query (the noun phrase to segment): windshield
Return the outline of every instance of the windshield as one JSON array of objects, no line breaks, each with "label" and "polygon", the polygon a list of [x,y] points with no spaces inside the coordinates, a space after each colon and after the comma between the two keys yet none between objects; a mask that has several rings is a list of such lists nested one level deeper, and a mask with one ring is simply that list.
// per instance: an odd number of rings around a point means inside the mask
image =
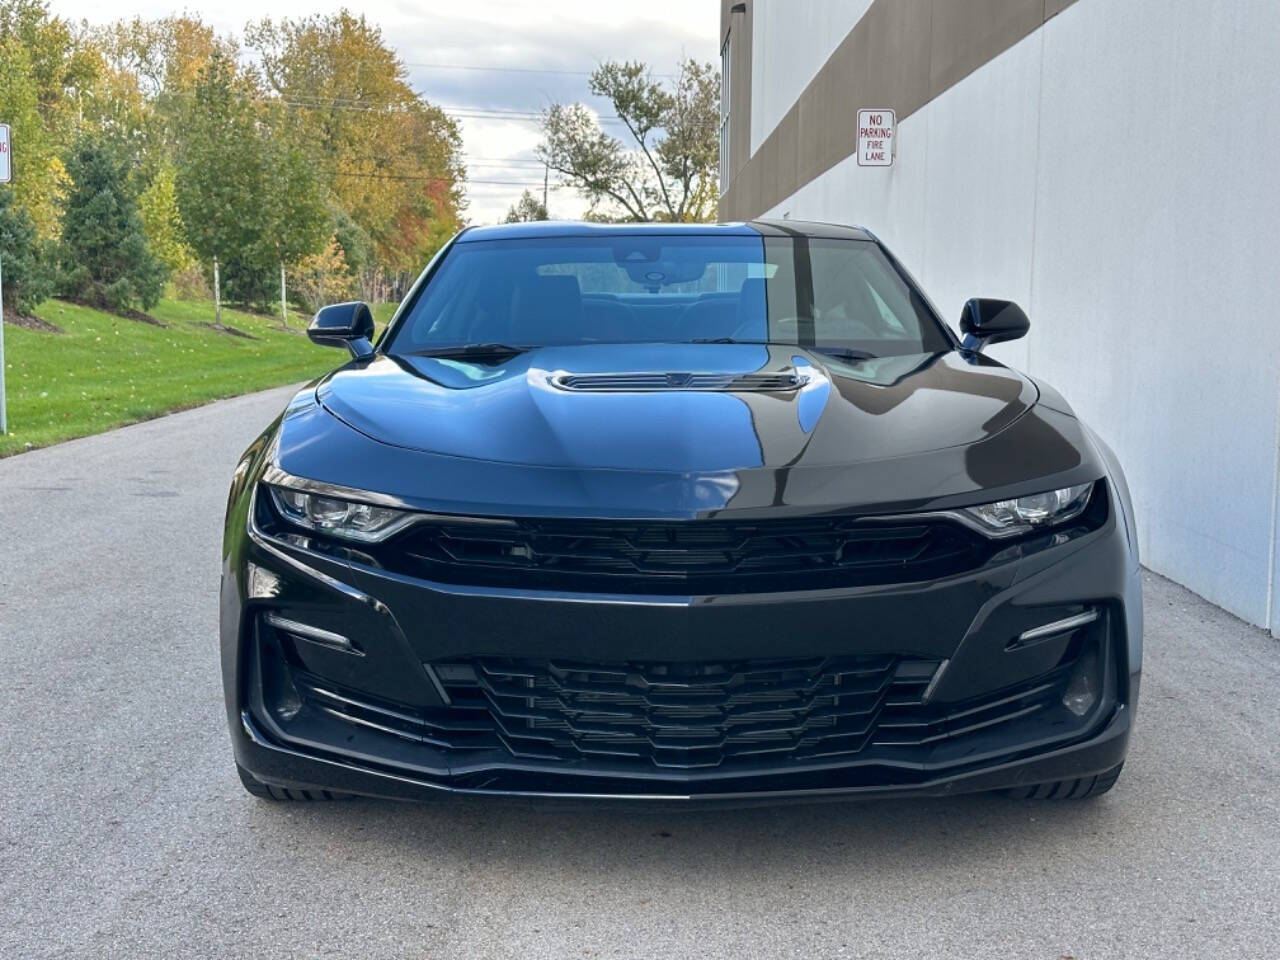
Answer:
[{"label": "windshield", "polygon": [[921,299],[873,242],[799,237],[637,236],[586,238],[530,238],[456,243],[392,334],[387,352],[411,354],[482,344],[506,344],[515,347],[593,343],[690,342],[722,341],[797,345],[860,357],[933,353],[953,347]]}]

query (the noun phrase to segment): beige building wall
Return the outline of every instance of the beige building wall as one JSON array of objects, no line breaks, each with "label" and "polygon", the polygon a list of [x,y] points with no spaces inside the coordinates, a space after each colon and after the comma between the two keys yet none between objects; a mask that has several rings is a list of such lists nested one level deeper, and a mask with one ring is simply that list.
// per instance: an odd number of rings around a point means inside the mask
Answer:
[{"label": "beige building wall", "polygon": [[[766,77],[752,67],[748,83],[736,49],[731,149],[738,150],[761,84],[784,88],[777,70],[794,63],[797,98],[765,133],[756,109],[758,150],[734,155],[720,210],[725,219],[771,216],[859,224],[871,230],[898,254],[952,323],[968,296],[1006,297],[1021,303],[1032,319],[1030,337],[992,349],[993,356],[1052,384],[1119,454],[1133,490],[1143,563],[1280,637],[1280,320],[1280,273],[1275,264],[1275,225],[1280,222],[1280,58],[1280,2],[1265,0],[874,0],[846,36],[798,40],[794,31],[768,28],[802,1],[856,8],[863,0],[748,0],[737,14],[724,7],[728,33],[754,31],[752,51],[769,50]],[[889,168],[859,167],[853,154],[856,110],[875,107],[898,111],[897,158]],[[805,51],[833,50],[819,65]]]}]

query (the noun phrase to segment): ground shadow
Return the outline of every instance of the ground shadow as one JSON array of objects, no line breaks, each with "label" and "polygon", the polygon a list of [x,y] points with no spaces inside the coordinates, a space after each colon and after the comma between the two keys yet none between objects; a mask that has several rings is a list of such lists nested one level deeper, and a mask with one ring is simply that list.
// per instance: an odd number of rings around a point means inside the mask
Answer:
[{"label": "ground shadow", "polygon": [[1118,794],[1081,803],[1034,803],[989,794],[899,801],[852,801],[736,809],[688,811],[522,805],[483,801],[451,801],[417,805],[368,800],[309,806],[295,810],[295,825],[359,843],[362,855],[484,860],[488,867],[533,875],[547,871],[626,872],[688,875],[706,867],[722,879],[766,869],[821,870],[825,863],[846,870],[852,857],[864,871],[926,870],[961,861],[975,870],[998,869],[1017,851],[1029,846],[1066,853],[1079,836],[1112,827],[1125,808]]}]

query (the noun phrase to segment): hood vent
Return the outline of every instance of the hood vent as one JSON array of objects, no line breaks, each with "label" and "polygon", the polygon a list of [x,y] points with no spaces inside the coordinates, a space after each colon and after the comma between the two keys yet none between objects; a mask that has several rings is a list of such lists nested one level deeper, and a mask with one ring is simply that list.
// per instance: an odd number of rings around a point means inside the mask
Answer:
[{"label": "hood vent", "polygon": [[554,374],[549,379],[553,386],[563,390],[579,392],[655,392],[680,391],[784,392],[793,392],[804,386],[810,380],[807,375],[795,373],[705,373],[673,372],[669,373],[637,372],[639,373]]}]

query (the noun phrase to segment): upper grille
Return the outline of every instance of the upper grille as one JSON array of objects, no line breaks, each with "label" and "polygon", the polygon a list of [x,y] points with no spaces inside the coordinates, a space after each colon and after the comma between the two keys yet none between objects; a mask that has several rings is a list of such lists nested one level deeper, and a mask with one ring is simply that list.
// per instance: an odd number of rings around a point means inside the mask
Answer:
[{"label": "upper grille", "polygon": [[684,372],[656,373],[643,372],[639,373],[561,374],[550,377],[551,383],[561,389],[584,392],[715,391],[762,392],[785,392],[797,390],[808,382],[808,376],[794,373],[698,373]]},{"label": "upper grille", "polygon": [[544,589],[647,593],[726,593],[781,591],[935,579],[978,566],[988,545],[979,536],[946,521],[876,523],[849,517],[792,520],[649,522],[524,519],[505,524],[436,523],[419,525],[383,549],[380,559],[411,574],[448,582]]}]

